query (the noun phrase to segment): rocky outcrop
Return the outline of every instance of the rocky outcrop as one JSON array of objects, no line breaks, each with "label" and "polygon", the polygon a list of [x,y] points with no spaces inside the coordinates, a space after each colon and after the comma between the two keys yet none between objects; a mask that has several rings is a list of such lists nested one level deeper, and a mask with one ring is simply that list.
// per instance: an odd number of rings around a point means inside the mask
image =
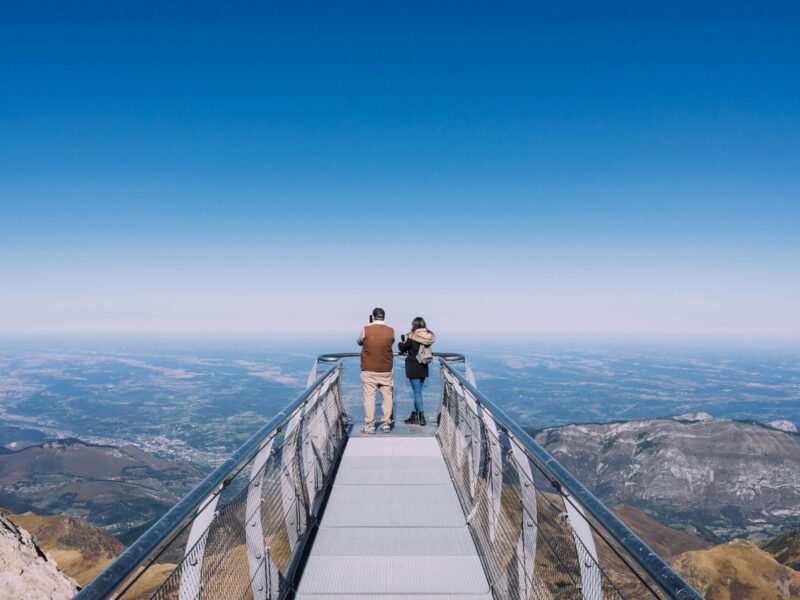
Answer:
[{"label": "rocky outcrop", "polygon": [[31,534],[35,543],[57,562],[59,569],[82,585],[86,585],[90,581],[116,557],[124,550],[124,545],[116,538],[104,529],[97,527],[82,519],[69,515],[38,515],[31,512],[20,514],[5,514],[8,519]]},{"label": "rocky outcrop", "polygon": [[790,421],[786,420],[775,420],[767,422],[767,426],[768,426],[781,431],[793,433],[798,433],[798,429],[796,425]]},{"label": "rocky outcrop", "polygon": [[19,600],[67,600],[77,592],[77,585],[74,580],[66,577],[58,568],[55,562],[36,545],[28,532],[0,515],[0,594],[4,597]]}]

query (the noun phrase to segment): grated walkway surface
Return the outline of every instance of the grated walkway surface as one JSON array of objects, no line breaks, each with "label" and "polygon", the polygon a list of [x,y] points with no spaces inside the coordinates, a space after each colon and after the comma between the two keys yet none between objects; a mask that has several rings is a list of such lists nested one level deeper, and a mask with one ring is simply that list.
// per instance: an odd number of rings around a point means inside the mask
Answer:
[{"label": "grated walkway surface", "polygon": [[341,600],[348,597],[363,600],[491,600],[489,586],[436,438],[376,436],[352,438],[348,441],[325,511],[298,588],[297,600]]}]

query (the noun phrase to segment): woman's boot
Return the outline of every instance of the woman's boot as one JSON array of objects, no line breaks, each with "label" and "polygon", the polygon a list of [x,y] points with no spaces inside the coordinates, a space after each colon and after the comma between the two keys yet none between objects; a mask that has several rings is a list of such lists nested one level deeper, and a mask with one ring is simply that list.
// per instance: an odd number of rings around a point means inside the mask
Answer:
[{"label": "woman's boot", "polygon": [[422,426],[426,426],[426,420],[424,414],[425,413],[420,412],[418,414],[417,412],[418,420],[418,424]]},{"label": "woman's boot", "polygon": [[419,424],[419,413],[415,411],[413,411],[410,416],[406,419],[405,418],[404,423],[409,424]]}]

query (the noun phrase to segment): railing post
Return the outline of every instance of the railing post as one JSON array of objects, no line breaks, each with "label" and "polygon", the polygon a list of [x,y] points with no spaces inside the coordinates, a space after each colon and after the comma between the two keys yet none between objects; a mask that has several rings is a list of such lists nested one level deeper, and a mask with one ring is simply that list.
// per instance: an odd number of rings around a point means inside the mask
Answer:
[{"label": "railing post", "polygon": [[464,361],[465,371],[466,378],[472,386],[477,387],[476,380],[472,369],[469,363],[465,357]]},{"label": "railing post", "polygon": [[278,589],[267,589],[267,568],[277,576],[277,567],[271,560],[267,561],[268,554],[261,516],[261,507],[263,488],[264,467],[272,452],[275,437],[273,436],[261,447],[252,464],[250,480],[247,493],[245,517],[246,543],[247,555],[253,598],[277,598]]},{"label": "railing post", "polygon": [[590,527],[587,521],[583,510],[577,502],[573,502],[566,492],[562,489],[563,500],[566,508],[568,523],[573,534],[580,567],[582,593],[584,600],[603,600],[600,576],[598,572],[598,558],[595,544]]},{"label": "railing post", "polygon": [[500,435],[493,416],[485,407],[481,407],[483,423],[487,433],[487,443],[489,447],[489,473],[490,481],[486,488],[488,499],[490,504],[488,512],[489,518],[489,528],[490,540],[494,543],[497,523],[501,507],[502,483],[502,449],[500,441]]},{"label": "railing post", "polygon": [[331,432],[326,406],[320,411],[318,404],[331,390],[333,384],[329,383],[324,387],[320,388],[319,392],[311,398],[306,406],[304,424],[302,433],[303,441],[302,447],[303,477],[305,484],[305,490],[308,500],[308,511],[312,511],[315,504],[319,479],[323,477],[327,469],[323,462],[321,455],[322,445],[317,441],[323,439],[327,441]]},{"label": "railing post", "polygon": [[216,515],[216,508],[222,489],[218,489],[210,495],[193,521],[186,546],[184,563],[181,573],[179,588],[179,600],[193,600],[197,598],[202,587],[202,568],[208,532],[212,522]]},{"label": "railing post", "polygon": [[298,466],[298,443],[300,432],[299,430],[303,422],[304,406],[291,418],[285,430],[284,443],[281,454],[280,486],[282,503],[286,528],[289,541],[290,553],[295,549],[299,536],[301,514],[298,508],[299,501],[298,486],[299,482],[295,479],[295,471]]},{"label": "railing post", "polygon": [[469,395],[465,393],[465,398],[469,408],[468,415],[468,420],[470,427],[470,491],[471,497],[474,501],[477,489],[477,485],[478,475],[481,463],[482,444],[481,413],[480,406]]},{"label": "railing post", "polygon": [[517,546],[517,554],[523,558],[518,563],[518,576],[520,583],[520,587],[524,594],[523,598],[529,598],[533,585],[536,555],[538,518],[536,500],[536,491],[533,481],[532,471],[529,459],[516,440],[512,436],[511,443],[513,455],[518,467],[521,472],[520,483],[522,519],[520,535]]},{"label": "railing post", "polygon": [[317,360],[315,360],[308,375],[306,385],[307,388],[311,386],[316,380],[318,376],[317,371],[318,373],[318,364]]},{"label": "railing post", "polygon": [[[479,470],[481,462],[482,443],[481,434],[481,411],[480,407],[457,380],[453,379],[442,366],[441,371],[442,393],[442,406],[445,406],[445,400],[448,395],[448,390],[453,390],[453,394],[458,396],[452,399],[457,403],[456,407],[450,409],[450,416],[455,411],[458,416],[459,424],[466,422],[469,426],[469,436],[465,435],[460,427],[456,427],[454,422],[448,422],[446,426],[451,426],[450,429],[455,429],[464,441],[464,446],[469,445],[469,453],[468,460],[469,470],[470,497],[474,504]],[[457,457],[460,465],[462,458],[462,452],[457,445]],[[448,429],[448,436],[457,435]],[[469,437],[469,444],[465,440]]]},{"label": "railing post", "polygon": [[309,512],[313,506],[316,495],[318,472],[318,458],[316,455],[316,449],[314,445],[314,440],[319,433],[319,415],[316,414],[316,404],[328,390],[320,390],[317,394],[310,399],[305,409],[305,415],[302,433],[302,450],[303,478],[306,496],[308,497],[309,507]]}]

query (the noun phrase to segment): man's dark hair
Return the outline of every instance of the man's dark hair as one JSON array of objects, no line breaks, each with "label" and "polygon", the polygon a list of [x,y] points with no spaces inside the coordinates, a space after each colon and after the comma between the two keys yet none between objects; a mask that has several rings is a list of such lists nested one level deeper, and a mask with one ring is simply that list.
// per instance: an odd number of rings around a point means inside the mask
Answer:
[{"label": "man's dark hair", "polygon": [[382,320],[385,318],[385,311],[381,308],[376,308],[372,311],[372,315],[375,319]]}]

